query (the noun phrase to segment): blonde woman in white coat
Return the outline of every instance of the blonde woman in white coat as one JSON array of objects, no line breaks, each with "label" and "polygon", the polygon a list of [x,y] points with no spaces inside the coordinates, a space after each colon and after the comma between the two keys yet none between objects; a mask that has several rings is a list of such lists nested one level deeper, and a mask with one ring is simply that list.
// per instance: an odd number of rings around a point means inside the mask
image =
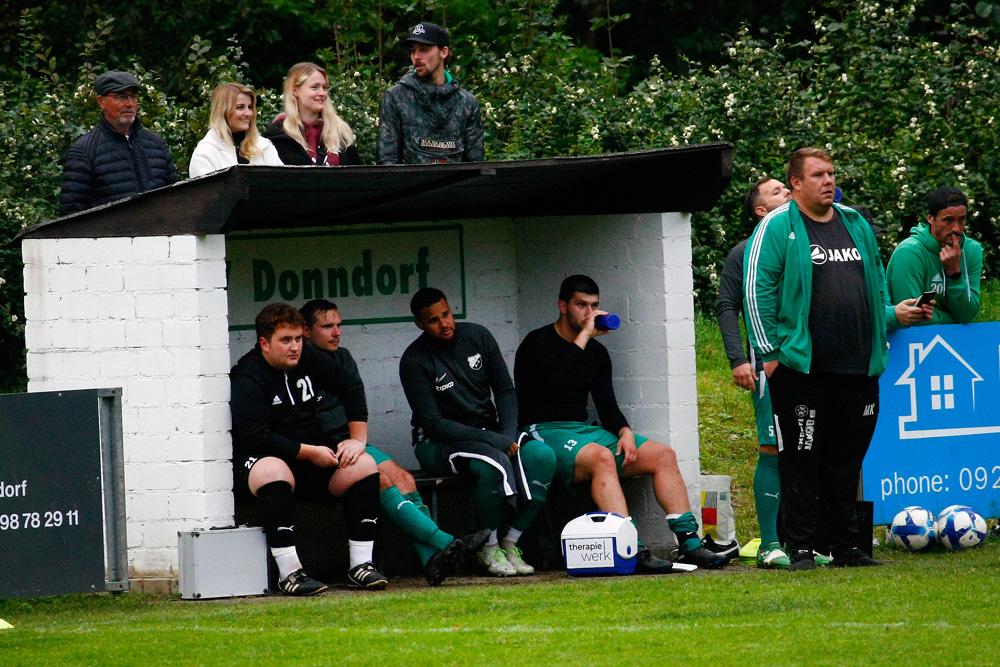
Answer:
[{"label": "blonde woman in white coat", "polygon": [[250,88],[238,83],[223,83],[215,89],[212,96],[209,131],[199,143],[192,155],[188,171],[192,178],[240,164],[282,166],[282,162],[273,144],[267,139],[259,135],[256,124],[256,96]]}]

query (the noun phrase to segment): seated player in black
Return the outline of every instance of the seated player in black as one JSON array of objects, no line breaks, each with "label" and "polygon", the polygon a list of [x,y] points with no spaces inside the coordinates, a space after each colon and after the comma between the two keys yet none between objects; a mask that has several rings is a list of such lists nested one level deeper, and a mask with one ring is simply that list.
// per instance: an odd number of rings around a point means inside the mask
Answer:
[{"label": "seated player in black", "polygon": [[[599,309],[598,285],[586,275],[572,275],[562,282],[558,300],[559,318],[555,323],[530,332],[516,351],[515,376],[521,423],[532,436],[550,446],[557,458],[555,480],[569,488],[576,484],[589,483],[592,498],[600,510],[630,516],[619,478],[650,474],[656,499],[666,514],[668,525],[678,539],[680,563],[710,568],[722,567],[727,558],[704,547],[698,537],[698,524],[690,509],[686,487],[673,449],[663,443],[653,441],[633,432],[618,405],[613,389],[610,355],[595,337],[609,333],[596,328],[595,318],[607,312]],[[652,555],[649,550],[642,547],[637,555],[636,572],[655,574],[688,570]],[[591,395],[602,426],[587,425],[587,395]]]},{"label": "seated player in black", "polygon": [[338,396],[351,423],[366,423],[368,414],[362,385],[319,352],[303,345],[304,317],[294,308],[281,302],[267,305],[256,317],[257,346],[240,359],[230,373],[233,446],[234,490],[238,493],[250,492],[256,499],[259,516],[280,575],[279,588],[288,595],[310,595],[326,590],[328,586],[309,577],[303,570],[295,546],[293,497],[302,497],[324,502],[342,500],[348,536],[350,567],[347,578],[348,588],[385,589],[388,580],[371,563],[378,516],[379,479],[375,462],[365,451],[364,432],[353,429],[348,438],[338,442],[323,434],[317,412],[321,394]]},{"label": "seated player in black", "polygon": [[[501,576],[533,573],[535,569],[524,561],[516,542],[540,511],[548,494],[556,459],[548,448],[517,430],[517,400],[507,367],[496,341],[487,329],[474,323],[456,323],[444,294],[435,288],[424,288],[413,295],[410,308],[422,333],[406,350],[400,360],[400,380],[411,408],[415,454],[423,469],[435,474],[468,475],[475,480],[473,499],[478,529],[488,531],[489,538],[478,554],[479,561],[490,574]],[[498,536],[504,517],[505,499],[518,507],[502,540]]]}]

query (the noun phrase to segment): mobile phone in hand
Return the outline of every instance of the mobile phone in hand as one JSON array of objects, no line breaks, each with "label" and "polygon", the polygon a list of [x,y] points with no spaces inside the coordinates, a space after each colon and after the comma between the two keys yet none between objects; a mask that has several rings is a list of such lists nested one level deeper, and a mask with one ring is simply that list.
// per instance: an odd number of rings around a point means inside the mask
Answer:
[{"label": "mobile phone in hand", "polygon": [[926,291],[919,297],[914,306],[918,308],[930,303],[931,300],[933,300],[936,294],[934,291]]}]

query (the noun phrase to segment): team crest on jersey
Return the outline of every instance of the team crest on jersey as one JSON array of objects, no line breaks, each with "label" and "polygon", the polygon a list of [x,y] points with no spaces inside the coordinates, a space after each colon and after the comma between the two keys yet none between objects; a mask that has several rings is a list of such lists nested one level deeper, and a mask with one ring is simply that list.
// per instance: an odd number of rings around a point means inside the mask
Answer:
[{"label": "team crest on jersey", "polygon": [[472,370],[480,370],[482,367],[482,362],[481,353],[478,353],[467,358],[469,365]]}]

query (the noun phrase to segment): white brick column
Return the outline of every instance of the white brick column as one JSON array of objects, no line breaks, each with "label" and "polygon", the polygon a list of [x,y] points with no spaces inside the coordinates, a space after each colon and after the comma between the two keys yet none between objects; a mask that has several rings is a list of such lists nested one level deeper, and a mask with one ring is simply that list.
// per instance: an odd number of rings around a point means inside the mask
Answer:
[{"label": "white brick column", "polygon": [[31,239],[23,241],[27,361],[30,392],[99,387],[123,388],[123,421],[126,473],[129,564],[136,576],[177,575],[177,530],[231,524],[233,516],[229,398],[229,352],[224,235],[161,237],[78,239]]}]

